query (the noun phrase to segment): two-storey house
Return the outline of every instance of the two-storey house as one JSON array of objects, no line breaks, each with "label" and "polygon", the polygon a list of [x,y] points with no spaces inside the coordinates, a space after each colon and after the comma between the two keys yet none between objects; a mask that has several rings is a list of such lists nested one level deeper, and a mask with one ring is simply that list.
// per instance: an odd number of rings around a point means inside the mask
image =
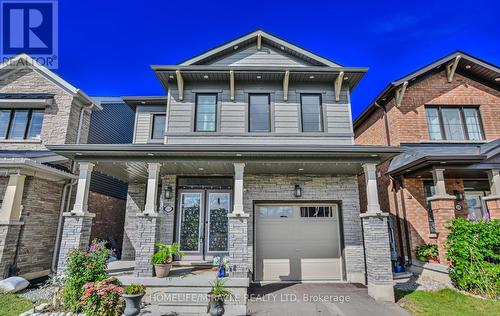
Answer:
[{"label": "two-storey house", "polygon": [[[380,204],[383,211],[391,211],[395,243],[394,250],[402,263],[412,264],[419,271],[434,271],[436,277],[447,272],[444,245],[449,221],[458,216],[464,216],[476,220],[487,218],[500,218],[499,204],[500,194],[500,68],[462,52],[455,52],[389,84],[354,122],[356,144],[402,146],[406,152],[379,166],[378,180]],[[438,244],[440,264],[425,264],[416,260],[415,249],[420,244]]]},{"label": "two-storey house", "polygon": [[[76,191],[74,188],[78,178],[74,173],[76,166],[69,160],[48,150],[46,144],[73,144],[86,143],[94,137],[90,136],[92,113],[99,112],[103,108],[84,93],[25,54],[21,54],[0,64],[0,261],[0,278],[16,275],[31,279],[47,276],[56,270],[59,241],[61,237],[63,220],[62,213],[69,210]],[[124,213],[124,199],[106,194],[106,190],[91,190],[89,194],[91,203],[95,205],[94,210],[100,219],[102,213],[108,214],[110,209],[116,214]],[[95,226],[93,232],[95,237],[112,238],[111,234],[106,233]]]},{"label": "two-storey house", "polygon": [[[73,241],[88,241],[87,227],[92,220],[92,211],[86,200],[91,171],[96,170],[129,183],[122,258],[135,261],[135,274],[146,284],[158,286],[168,281],[152,281],[153,269],[150,259],[155,242],[180,242],[184,265],[208,263],[216,256],[229,256],[231,268],[230,284],[239,280],[257,282],[296,281],[340,281],[365,283],[367,278],[370,295],[383,300],[394,300],[386,217],[379,210],[374,166],[402,152],[395,147],[355,145],[351,119],[350,94],[368,69],[345,67],[260,30],[243,36],[176,65],[151,66],[167,93],[165,97],[128,97],[124,99],[136,112],[133,143],[126,145],[56,145],[49,147],[57,153],[78,161],[80,170],[77,198],[73,210],[66,215],[64,228],[67,239],[61,249],[59,264],[63,269],[66,250],[80,246]],[[357,179],[359,173],[366,173],[369,211],[361,215]],[[198,279],[200,286],[207,286],[208,280]]]}]

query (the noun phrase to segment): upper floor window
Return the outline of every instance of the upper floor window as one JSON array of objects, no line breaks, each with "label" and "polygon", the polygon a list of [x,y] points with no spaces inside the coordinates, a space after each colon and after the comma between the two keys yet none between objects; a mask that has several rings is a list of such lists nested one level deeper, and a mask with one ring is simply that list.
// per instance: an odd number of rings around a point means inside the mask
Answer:
[{"label": "upper floor window", "polygon": [[151,139],[163,139],[164,137],[165,129],[166,115],[164,114],[153,114],[152,121]]},{"label": "upper floor window", "polygon": [[479,110],[477,107],[453,107],[445,106],[443,107],[430,107],[426,108],[427,123],[429,131],[429,136],[431,140],[483,140],[483,130],[480,117]]},{"label": "upper floor window", "polygon": [[323,130],[322,117],[322,102],[320,94],[301,94],[301,107],[302,129],[303,132],[320,132]]},{"label": "upper floor window", "polygon": [[270,94],[249,94],[249,132],[271,132],[271,120],[270,113],[271,115],[270,98]]},{"label": "upper floor window", "polygon": [[217,101],[217,94],[196,94],[195,120],[195,131],[208,132],[216,132]]},{"label": "upper floor window", "polygon": [[44,110],[24,109],[0,109],[0,139],[15,139],[19,140],[26,139],[30,139],[39,140],[40,138],[41,131],[44,113]]}]

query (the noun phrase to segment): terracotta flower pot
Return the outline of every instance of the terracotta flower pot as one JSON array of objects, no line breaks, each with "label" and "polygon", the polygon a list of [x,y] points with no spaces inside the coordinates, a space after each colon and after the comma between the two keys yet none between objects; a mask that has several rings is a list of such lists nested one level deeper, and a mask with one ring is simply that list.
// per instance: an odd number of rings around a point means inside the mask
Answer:
[{"label": "terracotta flower pot", "polygon": [[436,257],[429,257],[428,259],[430,263],[439,263],[439,259]]},{"label": "terracotta flower pot", "polygon": [[156,264],[154,265],[156,277],[160,278],[167,277],[172,267],[172,264]]},{"label": "terracotta flower pot", "polygon": [[124,311],[124,315],[127,316],[134,316],[139,315],[141,308],[141,301],[145,293],[140,293],[142,294],[122,294],[126,304],[126,307]]}]

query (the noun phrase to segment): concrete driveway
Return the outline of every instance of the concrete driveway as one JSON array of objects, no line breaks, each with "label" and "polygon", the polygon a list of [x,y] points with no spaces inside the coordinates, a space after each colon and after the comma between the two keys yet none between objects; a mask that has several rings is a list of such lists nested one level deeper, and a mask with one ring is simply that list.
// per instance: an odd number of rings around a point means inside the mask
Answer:
[{"label": "concrete driveway", "polygon": [[252,285],[249,289],[249,294],[248,311],[250,315],[326,315],[337,315],[342,316],[361,315],[365,316],[372,315],[411,315],[395,303],[387,303],[377,302],[368,296],[366,287],[362,285],[352,284],[330,283],[306,283],[304,284],[286,284]]}]

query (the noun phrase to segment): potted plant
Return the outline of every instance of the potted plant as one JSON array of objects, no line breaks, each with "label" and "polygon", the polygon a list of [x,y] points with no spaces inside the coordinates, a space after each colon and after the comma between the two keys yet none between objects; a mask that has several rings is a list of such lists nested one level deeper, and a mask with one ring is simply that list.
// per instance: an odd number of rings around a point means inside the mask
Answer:
[{"label": "potted plant", "polygon": [[135,316],[139,314],[141,309],[141,301],[145,293],[145,286],[136,284],[131,284],[124,287],[122,296],[125,300],[126,307],[125,305],[124,315],[129,316]]},{"label": "potted plant", "polygon": [[436,244],[423,244],[425,245],[420,245],[416,247],[416,255],[419,261],[424,262],[429,262],[429,260],[432,262],[439,262],[437,261],[438,253],[438,248]]},{"label": "potted plant", "polygon": [[213,283],[212,288],[208,294],[209,304],[206,312],[213,316],[222,316],[225,312],[224,303],[226,299],[233,297],[232,293],[228,290],[226,288],[222,279],[216,278],[215,282]]},{"label": "potted plant", "polygon": [[168,276],[171,269],[173,260],[174,260],[174,256],[182,257],[184,254],[180,250],[180,246],[178,243],[174,243],[171,245],[167,245],[161,242],[156,244],[157,251],[153,254],[151,259],[154,266],[156,276],[160,278]]}]

